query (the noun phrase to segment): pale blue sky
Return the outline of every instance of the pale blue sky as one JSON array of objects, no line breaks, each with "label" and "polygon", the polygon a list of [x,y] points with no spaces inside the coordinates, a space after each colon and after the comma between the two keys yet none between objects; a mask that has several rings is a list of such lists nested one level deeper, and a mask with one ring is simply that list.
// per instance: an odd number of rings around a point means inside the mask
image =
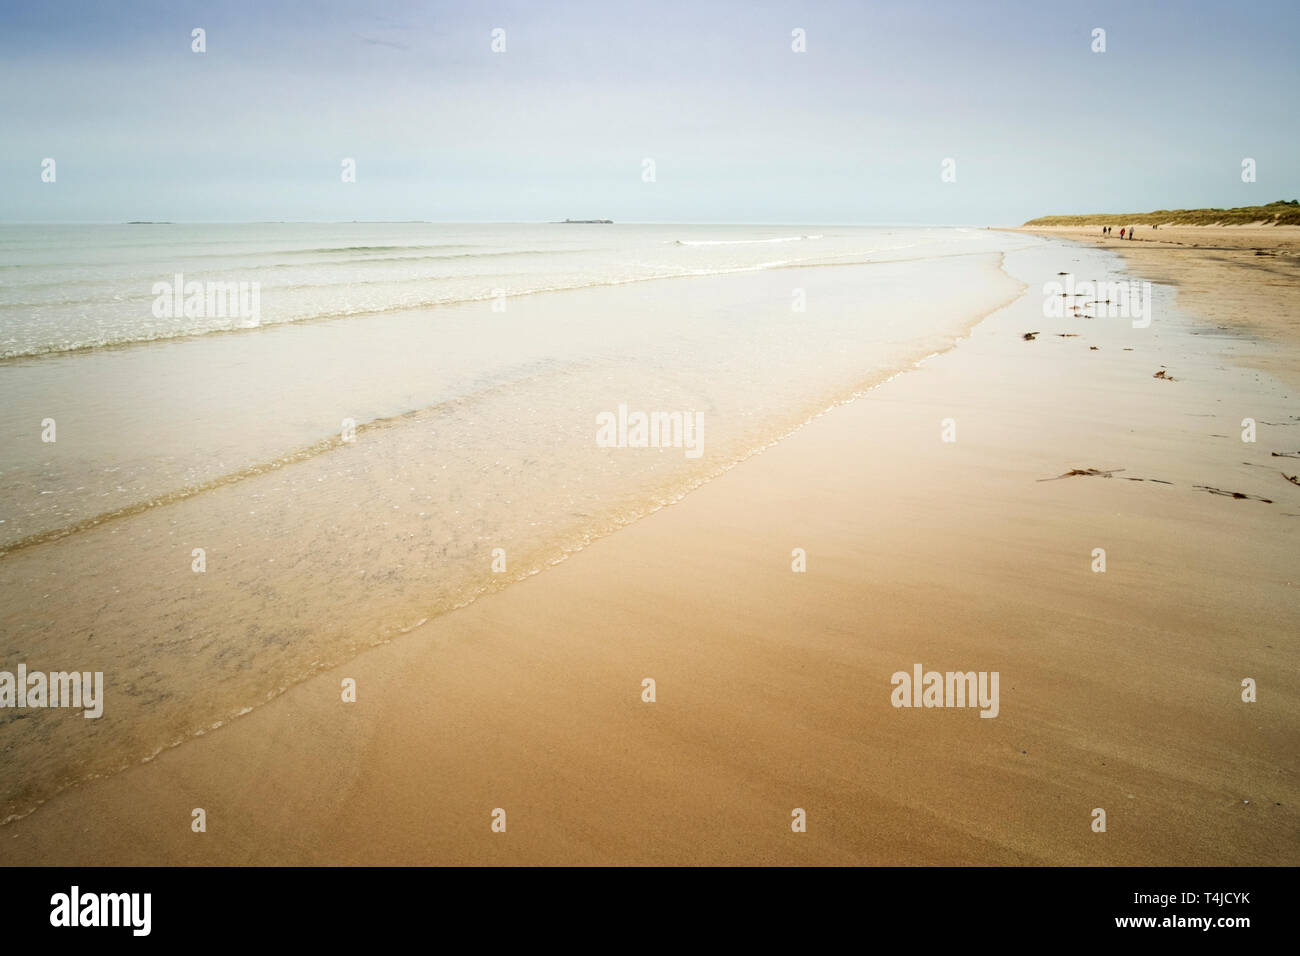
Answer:
[{"label": "pale blue sky", "polygon": [[[1295,46],[1300,4],[1173,2],[676,2],[182,2],[0,2],[0,221],[384,220],[521,221],[602,216],[622,221],[1011,223],[1048,213],[1250,204],[1300,196],[1300,130]],[[357,159],[357,183],[340,182],[342,158]],[[194,26],[207,30],[207,53],[189,50]],[[1258,182],[1241,182],[1242,158],[1256,159]],[[57,161],[57,183],[40,182],[44,157]],[[807,53],[791,52],[791,30],[806,29]],[[1106,29],[1107,52],[1090,51],[1093,27]],[[506,53],[491,52],[491,30],[506,29]],[[939,164],[956,159],[957,182],[942,183]],[[642,160],[655,159],[657,183],[642,182]]]}]

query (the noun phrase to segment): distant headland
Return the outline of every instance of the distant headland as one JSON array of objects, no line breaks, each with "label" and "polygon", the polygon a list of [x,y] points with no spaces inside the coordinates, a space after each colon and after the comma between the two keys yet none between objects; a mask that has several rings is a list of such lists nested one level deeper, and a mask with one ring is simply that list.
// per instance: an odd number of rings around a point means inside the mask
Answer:
[{"label": "distant headland", "polygon": [[576,220],[571,219],[567,219],[562,222],[568,224],[612,224],[614,220],[606,219]]}]

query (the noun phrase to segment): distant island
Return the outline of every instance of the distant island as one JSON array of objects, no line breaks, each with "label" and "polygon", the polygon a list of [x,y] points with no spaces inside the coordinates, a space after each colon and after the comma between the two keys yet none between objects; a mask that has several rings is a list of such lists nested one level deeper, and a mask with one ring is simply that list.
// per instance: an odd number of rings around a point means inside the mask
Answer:
[{"label": "distant island", "polygon": [[1264,205],[1230,208],[1163,210],[1138,214],[1103,214],[1048,216],[1027,221],[1024,226],[1081,226],[1113,223],[1151,225],[1300,225],[1300,200],[1279,201]]},{"label": "distant island", "polygon": [[577,220],[567,219],[563,221],[566,224],[613,224],[612,220],[607,219]]}]

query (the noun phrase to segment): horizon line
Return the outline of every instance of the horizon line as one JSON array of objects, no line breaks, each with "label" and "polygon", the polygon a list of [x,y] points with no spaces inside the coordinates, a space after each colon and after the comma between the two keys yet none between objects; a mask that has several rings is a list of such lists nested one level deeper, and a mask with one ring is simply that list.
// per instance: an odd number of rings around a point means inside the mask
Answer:
[{"label": "horizon line", "polygon": [[822,221],[696,220],[613,220],[607,223],[555,220],[463,220],[459,219],[437,220],[368,220],[283,219],[279,220],[160,220],[0,221],[0,226],[147,225],[297,225],[301,224],[356,225],[376,224],[385,225],[425,224],[434,225],[605,225],[727,226],[740,225],[765,226],[864,226],[955,228],[1002,228],[1011,224],[901,221]]}]

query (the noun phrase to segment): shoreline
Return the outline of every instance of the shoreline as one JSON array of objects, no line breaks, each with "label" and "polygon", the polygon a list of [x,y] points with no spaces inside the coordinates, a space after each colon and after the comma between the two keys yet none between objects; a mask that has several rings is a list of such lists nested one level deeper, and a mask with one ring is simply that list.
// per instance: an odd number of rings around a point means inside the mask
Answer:
[{"label": "shoreline", "polygon": [[[1151,281],[1177,288],[1179,302],[1210,325],[1243,330],[1263,341],[1253,343],[1249,366],[1275,374],[1300,389],[1300,364],[1294,358],[1293,344],[1300,342],[1300,294],[1278,294],[1277,288],[1300,290],[1300,226],[1164,226],[1156,230],[1139,225],[1136,240],[1120,240],[1117,235],[1101,237],[1099,227],[1017,227],[1001,231],[1067,239],[1120,253],[1133,272]],[[1280,356],[1268,345],[1282,347]]]},{"label": "shoreline", "polygon": [[[597,316],[620,304],[639,328],[693,324],[712,302],[746,297],[769,327],[736,354],[754,360],[748,377],[765,381],[768,394],[740,402],[699,378],[706,366],[682,379],[675,401],[710,411],[710,456],[706,459],[604,452],[591,443],[590,416],[644,384],[654,369],[619,376],[618,393],[602,387],[597,374],[569,377],[568,395],[525,409],[511,388],[493,389],[471,406],[439,405],[382,429],[358,428],[357,443],[111,521],[101,521],[72,536],[8,554],[0,568],[7,659],[59,666],[74,646],[82,667],[110,673],[110,718],[88,724],[43,713],[14,717],[8,755],[25,773],[7,778],[0,820],[23,815],[41,800],[96,775],[108,775],[217,727],[321,671],[539,570],[657,508],[746,457],[834,403],[939,349],[1021,287],[1004,276],[1000,253],[946,260],[935,272],[911,264],[869,270],[889,288],[861,294],[862,273],[814,268],[801,275],[824,309],[837,309],[870,329],[827,344],[841,347],[811,376],[792,375],[791,352],[762,345],[795,334],[783,310],[789,280],[777,276],[701,277],[690,287],[693,302],[670,317],[652,314],[659,306],[596,289],[516,317],[516,325],[548,326],[565,320],[564,311]],[[916,287],[917,271],[950,279],[929,305],[929,324],[903,306],[900,290]],[[217,573],[195,577],[192,546],[201,545]],[[495,547],[509,547],[509,570],[496,564]],[[864,334],[879,341],[869,349],[850,341]],[[202,449],[198,426],[182,437]],[[57,585],[60,602],[50,608],[47,595]],[[527,454],[527,473],[511,467]],[[494,421],[524,436],[517,441]]]},{"label": "shoreline", "polygon": [[[1300,720],[1296,648],[1282,646],[1297,622],[1292,520],[1269,512],[1300,512],[1300,490],[1235,462],[1300,439],[1300,423],[1263,427],[1256,447],[1209,441],[1201,424],[1225,399],[1255,402],[1262,420],[1283,422],[1294,393],[1218,366],[1222,348],[1157,321],[1158,342],[1104,320],[1024,343],[1020,331],[1043,328],[1036,283],[1070,265],[1072,246],[1053,245],[1007,254],[1029,291],[976,324],[958,344],[815,418],[685,496],[537,574],[301,683],[236,721],[118,774],[65,791],[0,832],[9,860],[36,863],[1221,863],[1296,863],[1296,769],[1281,767]],[[889,675],[914,663],[1003,673],[1001,715],[891,709]],[[1038,481],[1088,466],[1173,482],[1172,486],[1090,478]],[[1275,504],[1228,500],[1196,490],[1196,478],[1272,498]],[[1252,672],[1270,691],[1257,705],[1234,704],[1235,680]],[[1106,574],[1089,571],[1088,554],[1098,538],[1120,542]],[[1089,813],[1108,806],[1116,840],[1091,832]],[[489,831],[489,811],[509,808],[508,834]],[[357,679],[358,704],[339,702],[341,678]],[[790,833],[791,808],[808,809],[808,833]],[[958,419],[958,442],[940,443],[939,421]],[[191,808],[207,809],[208,833],[189,831]],[[791,548],[807,548],[808,572],[790,571]],[[641,703],[641,680],[656,678],[657,702]],[[1152,381],[1152,368],[1168,363],[1176,382]],[[1150,697],[1133,699],[1133,678],[1147,678]],[[1295,370],[1296,338],[1276,367]],[[1266,648],[1251,627],[1277,629]]]},{"label": "shoreline", "polygon": [[[642,513],[622,519],[614,528],[595,533],[584,543],[565,547],[560,554],[537,567],[530,567],[522,573],[516,572],[497,586],[485,586],[453,607],[436,611],[406,627],[400,627],[361,649],[360,653],[388,644],[432,621],[469,607],[478,601],[537,575],[583,552],[596,543],[683,500],[693,492],[780,443],[823,416],[842,406],[855,402],[898,377],[916,369],[931,359],[956,347],[985,316],[972,320],[950,345],[916,359],[884,377],[859,384],[853,392],[808,415],[776,436],[683,488],[674,490],[670,496],[659,500]],[[64,793],[150,762],[163,753],[183,746],[244,716],[301,684],[319,677],[321,672],[317,670],[277,690],[268,700],[231,713],[210,726],[196,730],[182,738],[158,747],[145,757],[106,773],[93,775],[62,787],[29,808],[0,820],[0,827],[24,819]],[[28,548],[49,544],[105,522],[132,515],[129,509],[123,512],[99,516],[80,527],[61,529],[61,533],[33,541],[22,540],[8,547],[0,547],[0,558]],[[175,500],[184,500],[200,491],[175,496]],[[227,477],[218,484],[223,486],[234,483]],[[326,668],[332,672],[347,663]],[[266,469],[260,469],[253,474],[264,474]]]}]

